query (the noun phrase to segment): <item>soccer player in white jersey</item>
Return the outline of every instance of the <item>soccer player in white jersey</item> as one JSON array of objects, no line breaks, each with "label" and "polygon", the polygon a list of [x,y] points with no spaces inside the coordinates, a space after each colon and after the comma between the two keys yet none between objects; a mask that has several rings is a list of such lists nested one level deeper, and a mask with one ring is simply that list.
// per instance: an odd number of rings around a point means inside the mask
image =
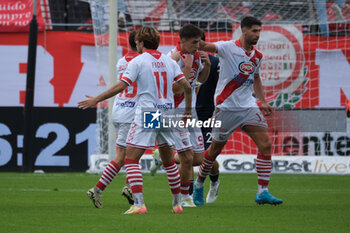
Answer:
[{"label": "soccer player in white jersey", "polygon": [[[197,119],[195,108],[196,100],[196,94],[195,89],[197,81],[203,83],[207,80],[210,70],[210,66],[211,64],[207,53],[202,51],[198,51],[201,38],[203,33],[201,29],[194,25],[190,24],[183,25],[179,31],[180,43],[168,53],[168,56],[172,57],[178,64],[192,87],[192,98],[193,118]],[[191,184],[193,185],[193,171],[192,166],[198,166],[202,164],[203,159],[204,147],[203,136],[200,128],[190,128],[190,129],[178,127],[174,129],[179,137],[175,138],[180,142],[176,143],[181,145],[181,141],[188,141],[179,148],[174,148],[178,151],[175,157],[176,162],[180,164],[181,188],[182,207],[195,207],[192,198],[190,194]],[[182,114],[185,106],[183,89],[176,84],[174,85],[175,113]],[[188,146],[192,144],[192,149]],[[151,175],[153,171],[151,165]]]},{"label": "soccer player in white jersey", "polygon": [[[180,41],[177,46],[168,53],[168,56],[172,57],[177,63],[183,72],[186,78],[189,82],[192,88],[192,108],[193,118],[197,119],[195,108],[196,98],[196,94],[195,89],[197,80],[200,82],[205,82],[208,77],[210,69],[210,62],[207,53],[202,51],[198,52],[200,39],[201,41],[202,30],[191,24],[187,24],[182,26],[179,32]],[[190,192],[191,179],[193,180],[193,171],[192,166],[197,166],[202,164],[204,148],[203,137],[200,129],[189,128],[191,129],[177,127],[174,129],[177,135],[176,139],[180,141],[184,141],[184,135],[186,135],[186,139],[192,146],[192,148],[174,148],[178,151],[175,157],[176,162],[180,164],[181,190],[182,202],[182,207],[195,207]],[[183,90],[176,84],[174,84],[175,113],[182,114],[185,106]],[[186,163],[189,159],[193,163]]]},{"label": "soccer player in white jersey", "polygon": [[215,95],[215,100],[216,106],[215,113],[215,120],[222,120],[222,128],[218,129],[213,128],[212,135],[213,137],[211,146],[205,151],[203,163],[200,167],[198,175],[194,187],[194,202],[199,204],[204,203],[203,192],[203,187],[205,179],[212,167],[215,159],[220,153],[233,131],[239,126],[249,135],[258,147],[258,152],[256,164],[256,168],[258,175],[258,191],[255,198],[255,202],[259,204],[281,204],[282,200],[271,195],[268,191],[268,186],[272,167],[271,158],[271,142],[268,131],[268,127],[265,119],[258,107],[256,100],[253,96],[253,91],[260,102],[262,112],[266,115],[272,114],[273,109],[265,100],[264,93],[261,80],[259,76],[259,69],[263,56],[254,46],[258,41],[261,29],[261,21],[251,16],[247,16],[241,20],[242,35],[238,40],[232,41],[222,41],[214,43],[208,43],[201,40],[201,49],[210,52],[216,52],[220,58],[221,69]]},{"label": "soccer player in white jersey", "polygon": [[[102,175],[96,185],[92,188],[88,190],[87,194],[96,208],[103,208],[102,199],[102,193],[118,173],[124,164],[124,162],[126,151],[126,139],[132,122],[134,117],[136,106],[137,84],[135,81],[130,87],[128,87],[117,96],[114,101],[112,113],[112,121],[116,129],[117,137],[116,146],[117,144],[117,153],[115,158],[107,165],[102,174]],[[131,48],[131,52],[129,52],[118,61],[117,66],[117,72],[118,76],[116,80],[120,80],[130,61],[140,54],[137,51],[135,40],[136,31],[132,31],[129,35],[129,44]],[[130,204],[134,203],[131,191],[127,183],[122,190],[122,195],[125,196]]]},{"label": "soccer player in white jersey", "polygon": [[[135,39],[138,51],[143,53],[132,60],[129,64],[120,81],[115,85],[103,93],[96,97],[91,97],[87,100],[79,102],[78,106],[83,109],[93,106],[97,103],[119,93],[136,81],[138,87],[137,100],[137,105],[134,119],[128,134],[126,151],[126,157],[124,162],[127,172],[127,180],[131,187],[134,198],[134,204],[124,214],[140,214],[147,213],[147,209],[144,203],[143,194],[143,180],[139,165],[139,161],[146,148],[152,147],[157,142],[163,164],[168,176],[169,185],[173,195],[173,213],[182,213],[183,210],[180,204],[180,176],[174,160],[173,153],[170,145],[173,145],[175,135],[172,131],[161,128],[151,129],[144,127],[144,115],[147,113],[152,115],[152,122],[160,124],[159,119],[161,114],[160,109],[163,108],[170,110],[174,108],[174,101],[172,88],[173,82],[177,82],[184,88],[186,104],[184,116],[191,116],[192,90],[188,82],[177,64],[170,58],[156,50],[159,46],[160,38],[159,32],[151,26],[145,26],[137,31]],[[145,109],[154,109],[154,113],[142,111]]]}]

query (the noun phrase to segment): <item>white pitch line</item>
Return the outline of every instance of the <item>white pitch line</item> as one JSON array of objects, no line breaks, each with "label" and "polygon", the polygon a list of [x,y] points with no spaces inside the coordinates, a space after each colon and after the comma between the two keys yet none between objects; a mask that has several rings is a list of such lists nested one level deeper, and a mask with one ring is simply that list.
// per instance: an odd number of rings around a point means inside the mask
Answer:
[{"label": "white pitch line", "polygon": [[[15,191],[24,192],[63,192],[84,193],[89,189],[59,189],[58,187],[57,191],[55,188],[50,189],[34,188],[0,188],[0,192],[11,192]],[[119,193],[119,191],[110,190],[107,192],[115,193]]]}]

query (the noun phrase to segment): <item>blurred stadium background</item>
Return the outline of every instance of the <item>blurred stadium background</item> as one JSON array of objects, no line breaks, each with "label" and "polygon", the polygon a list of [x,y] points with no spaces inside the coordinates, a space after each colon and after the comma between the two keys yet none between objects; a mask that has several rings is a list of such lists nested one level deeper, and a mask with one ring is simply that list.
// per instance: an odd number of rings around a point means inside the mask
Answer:
[{"label": "blurred stadium background", "polygon": [[[269,119],[273,141],[274,172],[295,173],[350,174],[350,137],[349,120],[345,113],[350,93],[350,1],[345,1],[344,6],[335,1],[327,1],[324,9],[327,14],[326,22],[318,15],[317,0],[239,1],[186,0],[170,1],[159,1],[126,0],[118,2],[118,14],[114,14],[118,23],[117,47],[115,55],[118,59],[128,51],[127,39],[129,31],[145,25],[154,25],[161,33],[162,38],[159,50],[167,53],[178,41],[178,30],[184,23],[194,23],[204,30],[208,41],[236,39],[240,36],[239,23],[243,16],[250,14],[260,18],[264,24],[258,48],[264,53],[265,59],[261,75],[269,103],[278,109],[276,116]],[[91,154],[109,154],[108,141],[114,141],[114,137],[108,137],[108,103],[103,103],[96,109],[81,111],[76,108],[77,102],[84,98],[84,94],[97,95],[109,85],[108,65],[110,13],[108,0],[39,0],[37,21],[39,25],[33,119],[32,157],[31,164],[33,170],[55,171],[86,171],[90,165],[97,171],[101,170],[110,157],[97,157],[91,165],[89,159]],[[23,153],[23,109],[25,98],[29,23],[32,15],[33,0],[19,1],[4,0],[0,4],[0,65],[1,69],[0,104],[0,171],[23,171],[26,165]],[[222,172],[254,172],[256,147],[242,132],[236,131],[220,157]],[[144,172],[148,170],[150,159],[149,154],[140,162]],[[325,22],[329,31],[323,30]]]}]

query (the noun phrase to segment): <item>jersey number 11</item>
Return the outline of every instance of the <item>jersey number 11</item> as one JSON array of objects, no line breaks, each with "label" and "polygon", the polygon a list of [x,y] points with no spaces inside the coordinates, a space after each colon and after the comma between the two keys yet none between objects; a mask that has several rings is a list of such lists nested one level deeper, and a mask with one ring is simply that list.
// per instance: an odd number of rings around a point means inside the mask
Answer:
[{"label": "jersey number 11", "polygon": [[[156,81],[158,92],[158,96],[160,100],[162,98],[167,99],[167,73],[165,72],[154,72],[154,75],[156,79]],[[163,96],[161,92],[160,82],[161,81],[160,79],[160,75],[163,79]]]}]

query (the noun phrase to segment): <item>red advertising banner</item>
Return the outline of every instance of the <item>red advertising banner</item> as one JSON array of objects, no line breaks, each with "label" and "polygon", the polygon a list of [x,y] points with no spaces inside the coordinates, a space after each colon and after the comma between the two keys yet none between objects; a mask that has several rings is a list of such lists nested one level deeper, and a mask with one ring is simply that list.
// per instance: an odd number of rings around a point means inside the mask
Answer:
[{"label": "red advertising banner", "polygon": [[[36,106],[51,107],[76,107],[76,102],[87,93],[96,94],[96,87],[101,84],[96,57],[96,52],[93,34],[87,33],[49,31],[45,33],[39,33],[38,38],[37,70],[36,81],[43,90],[37,93]],[[346,99],[350,98],[350,36],[340,36],[336,38],[327,38],[316,36],[304,36],[301,41],[303,48],[303,78],[299,86],[295,85],[294,96],[280,98],[281,104],[293,103],[295,108],[312,108],[319,107],[334,108],[345,107]],[[1,72],[0,79],[1,83],[6,84],[0,87],[0,106],[23,106],[23,91],[25,87],[28,35],[24,33],[0,33],[0,68]],[[174,33],[162,33],[162,38],[159,50],[167,53],[178,41],[178,36]],[[118,54],[119,58],[128,51],[127,33],[120,33]],[[233,37],[227,33],[210,33],[206,36],[208,41],[228,40]],[[271,94],[271,99],[279,97],[277,91],[275,96]],[[269,54],[265,52],[266,61]],[[286,70],[287,75],[291,73],[290,70]],[[298,54],[291,50],[290,54]],[[46,103],[39,103],[45,99]],[[288,64],[288,68],[294,64]]]},{"label": "red advertising banner", "polygon": [[[296,109],[316,109],[320,108],[339,109],[345,109],[346,100],[350,98],[350,36],[326,37],[303,35],[298,28],[286,27],[281,28],[268,27],[269,33],[265,44],[260,45],[261,49],[268,48],[264,53],[266,64],[260,69],[264,74],[263,81],[275,90],[283,88],[290,92],[273,92],[268,97],[273,103],[276,108],[291,106]],[[108,79],[100,74],[96,57],[96,51],[93,34],[72,32],[58,32],[50,31],[45,34],[39,32],[38,41],[35,93],[34,103],[36,107],[77,107],[77,102],[85,98],[85,93],[94,96],[101,92],[98,88],[106,84]],[[28,45],[28,33],[0,33],[0,107],[21,107],[24,103],[26,76],[26,68]],[[273,155],[329,155],[350,156],[350,138],[348,132],[318,131],[311,134],[280,132],[271,132],[272,145],[278,145],[273,148]],[[257,154],[255,145],[244,132],[237,130],[228,142],[222,154]],[[159,51],[166,53],[178,42],[178,33],[163,33]],[[207,41],[232,40],[232,33],[219,32],[207,33]],[[127,33],[119,33],[118,59],[128,51]],[[271,72],[278,72],[279,76],[274,75],[270,76]]]},{"label": "red advertising banner", "polygon": [[[29,24],[33,16],[33,0],[23,0],[19,1],[15,0],[0,0],[0,32],[10,32],[29,31]],[[44,20],[42,16],[40,5],[40,1],[37,1],[37,14],[38,30],[40,31],[44,30],[45,26]]]}]

